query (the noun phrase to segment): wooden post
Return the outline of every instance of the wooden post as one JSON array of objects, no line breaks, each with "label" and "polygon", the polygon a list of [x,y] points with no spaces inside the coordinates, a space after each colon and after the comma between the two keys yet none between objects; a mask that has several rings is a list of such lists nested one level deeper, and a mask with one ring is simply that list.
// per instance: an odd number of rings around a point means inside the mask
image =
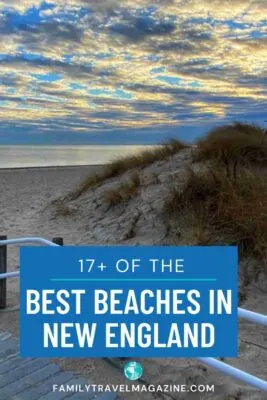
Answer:
[{"label": "wooden post", "polygon": [[63,238],[60,237],[56,237],[52,239],[52,242],[57,244],[61,246],[63,246],[64,243]]},{"label": "wooden post", "polygon": [[[7,271],[7,246],[5,245],[0,245],[0,274],[2,273],[6,273]],[[7,304],[6,297],[7,296],[6,279],[1,279],[0,282],[0,309],[5,309]],[[0,235],[0,240],[6,240],[8,236],[4,235]]]}]

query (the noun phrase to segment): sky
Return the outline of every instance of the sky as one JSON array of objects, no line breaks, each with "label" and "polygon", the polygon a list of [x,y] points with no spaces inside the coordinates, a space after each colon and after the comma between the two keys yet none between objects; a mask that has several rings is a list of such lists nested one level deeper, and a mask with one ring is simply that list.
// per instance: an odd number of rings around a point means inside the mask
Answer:
[{"label": "sky", "polygon": [[0,0],[0,144],[67,144],[96,143],[103,144],[158,143],[170,137],[176,137],[190,141],[217,125],[240,120],[264,125],[267,114],[267,0],[130,0]]}]

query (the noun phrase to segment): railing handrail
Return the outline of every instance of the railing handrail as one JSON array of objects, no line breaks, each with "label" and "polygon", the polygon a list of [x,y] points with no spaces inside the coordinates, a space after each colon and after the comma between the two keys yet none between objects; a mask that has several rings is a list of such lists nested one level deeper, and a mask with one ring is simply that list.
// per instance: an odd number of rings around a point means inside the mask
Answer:
[{"label": "railing handrail", "polygon": [[218,360],[214,358],[205,358],[201,357],[203,358],[198,358],[199,361],[203,363],[220,371],[226,375],[230,376],[247,384],[256,388],[264,391],[267,392],[267,381],[264,380],[248,373]]},{"label": "railing handrail", "polygon": [[[39,237],[26,237],[28,238],[22,237],[24,238],[16,238],[12,239],[0,240],[0,246],[3,245],[21,244],[26,243],[37,243],[52,246],[59,246],[59,245],[53,242],[43,238]],[[0,275],[0,280],[11,278],[19,277],[20,273],[19,271],[14,271],[16,272],[8,272],[1,274]]]},{"label": "railing handrail", "polygon": [[37,243],[44,244],[52,246],[57,246],[59,245],[49,240],[39,237],[23,237],[21,238],[16,238],[12,239],[0,240],[0,245],[18,244],[23,243]]},{"label": "railing handrail", "polygon": [[[267,392],[267,381],[245,372],[213,358],[205,358],[201,357],[196,359],[203,363],[218,370],[227,375],[244,382],[247,384]],[[60,246],[53,242],[43,238],[39,237],[28,237],[26,238],[18,238],[12,239],[0,240],[0,245],[18,244],[27,243],[38,243],[53,246]],[[238,308],[238,317],[245,319],[251,322],[267,326],[267,316],[247,310],[242,308]],[[20,274],[19,270],[14,272],[11,272],[0,274],[0,280],[14,277],[18,277]]]},{"label": "railing handrail", "polygon": [[265,315],[251,311],[242,308],[238,308],[238,317],[250,321],[250,322],[262,325],[267,326],[267,315]]}]

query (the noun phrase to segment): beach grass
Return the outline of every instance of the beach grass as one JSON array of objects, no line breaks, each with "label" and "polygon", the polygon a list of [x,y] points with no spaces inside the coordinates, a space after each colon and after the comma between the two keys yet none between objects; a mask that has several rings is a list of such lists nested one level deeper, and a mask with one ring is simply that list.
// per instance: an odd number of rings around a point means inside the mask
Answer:
[{"label": "beach grass", "polygon": [[237,245],[239,248],[239,253],[241,257],[254,256],[266,261],[267,233],[267,183],[266,178],[246,169],[242,170],[236,179],[227,177],[224,171],[218,168],[217,170],[211,169],[205,169],[200,172],[194,172],[191,168],[189,171],[189,176],[184,188],[180,190],[173,188],[170,196],[165,205],[165,213],[167,213],[169,219],[178,218],[182,215],[190,216],[192,226],[198,227],[198,231],[199,243],[194,244],[213,244],[219,242],[220,244]]},{"label": "beach grass", "polygon": [[114,187],[106,190],[104,193],[104,199],[112,206],[114,206],[124,202],[128,201],[132,198],[137,194],[137,191],[141,184],[141,181],[140,176],[137,172],[133,172],[128,180],[120,183]]},{"label": "beach grass", "polygon": [[77,198],[89,189],[97,186],[107,179],[117,176],[121,175],[125,172],[135,168],[141,169],[157,161],[165,159],[176,154],[181,150],[187,147],[187,145],[181,141],[174,139],[170,139],[169,141],[152,149],[144,150],[137,154],[115,159],[103,167],[102,171],[98,173],[88,175],[69,195],[70,198],[73,199]]},{"label": "beach grass", "polygon": [[[187,225],[192,234],[188,244],[220,244],[238,245],[240,257],[252,256],[266,261],[267,235],[267,180],[266,176],[267,158],[267,149],[266,132],[260,127],[253,125],[241,123],[235,123],[217,128],[211,131],[202,139],[197,141],[197,146],[193,147],[191,163],[188,164],[188,176],[181,190],[181,176],[174,174],[169,186],[164,208],[164,212],[168,226],[174,221],[185,217],[190,221]],[[106,165],[99,173],[88,176],[71,194],[71,199],[76,199],[90,188],[94,188],[100,185],[110,178],[121,177],[107,186],[102,194],[105,201],[111,206],[127,202],[137,196],[142,186],[142,169],[158,160],[164,160],[189,146],[177,140],[172,140],[167,143],[153,149],[146,150],[135,155],[122,158],[113,161]],[[125,172],[130,172],[124,177],[120,176]],[[62,209],[65,214],[70,211]]]},{"label": "beach grass", "polygon": [[257,125],[246,124],[236,122],[236,123],[219,127],[209,132],[204,138],[197,141],[198,150],[195,154],[195,161],[208,161],[218,162],[224,165],[227,175],[236,177],[240,165],[245,165],[249,166],[254,165],[267,166],[267,138],[266,131]]}]

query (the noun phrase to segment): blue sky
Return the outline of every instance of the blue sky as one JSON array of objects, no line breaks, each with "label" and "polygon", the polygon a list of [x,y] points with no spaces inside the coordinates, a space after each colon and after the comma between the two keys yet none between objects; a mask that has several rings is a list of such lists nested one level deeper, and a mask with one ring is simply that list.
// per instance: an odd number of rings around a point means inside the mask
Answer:
[{"label": "blue sky", "polygon": [[263,0],[159,0],[155,1],[139,0],[56,0],[52,1],[28,0],[0,1],[0,83],[1,87],[0,104],[0,144],[15,143],[157,143],[169,137],[179,137],[190,141],[216,125],[239,120],[263,124],[267,117],[267,2]]}]

